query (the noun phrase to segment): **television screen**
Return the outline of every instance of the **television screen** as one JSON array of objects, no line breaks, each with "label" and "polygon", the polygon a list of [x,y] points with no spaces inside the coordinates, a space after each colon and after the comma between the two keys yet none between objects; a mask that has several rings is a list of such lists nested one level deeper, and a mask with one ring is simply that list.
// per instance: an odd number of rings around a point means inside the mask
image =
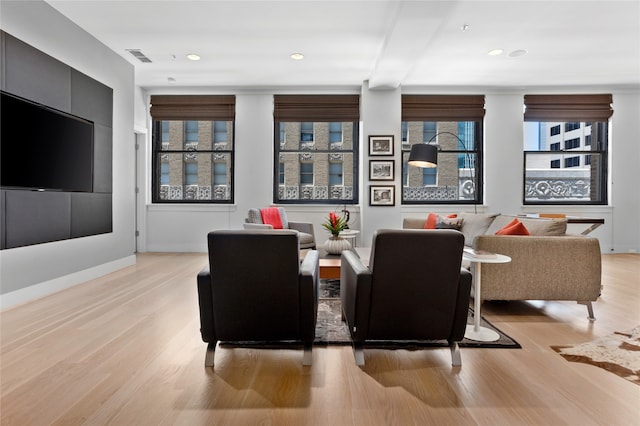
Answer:
[{"label": "television screen", "polygon": [[90,121],[2,92],[0,103],[0,186],[8,188],[78,192],[93,192],[93,146],[94,124]]}]

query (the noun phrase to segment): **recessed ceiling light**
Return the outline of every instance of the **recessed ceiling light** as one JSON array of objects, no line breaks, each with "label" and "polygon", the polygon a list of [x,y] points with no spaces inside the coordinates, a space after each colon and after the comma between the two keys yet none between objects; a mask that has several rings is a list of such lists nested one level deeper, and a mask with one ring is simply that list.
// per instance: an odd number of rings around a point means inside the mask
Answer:
[{"label": "recessed ceiling light", "polygon": [[488,55],[492,56],[496,56],[501,55],[504,51],[504,49],[498,48],[497,49],[493,49],[488,52]]},{"label": "recessed ceiling light", "polygon": [[467,32],[465,31],[469,30],[470,26],[467,24],[463,24],[461,27],[461,31],[463,32]]},{"label": "recessed ceiling light", "polygon": [[515,50],[509,53],[509,56],[512,57],[518,57],[526,55],[528,52],[527,50],[523,49],[518,49],[520,50]]},{"label": "recessed ceiling light", "polygon": [[191,54],[187,54],[187,57],[189,60],[196,61],[200,60],[201,58],[198,54],[192,53]]},{"label": "recessed ceiling light", "polygon": [[301,53],[294,53],[290,55],[290,58],[294,60],[300,60],[304,59],[304,55]]}]

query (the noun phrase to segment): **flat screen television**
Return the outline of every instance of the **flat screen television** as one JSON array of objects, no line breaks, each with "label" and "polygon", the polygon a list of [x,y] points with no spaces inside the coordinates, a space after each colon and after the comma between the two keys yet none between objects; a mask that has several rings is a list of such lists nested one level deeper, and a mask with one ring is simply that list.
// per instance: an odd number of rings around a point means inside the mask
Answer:
[{"label": "flat screen television", "polygon": [[1,92],[0,107],[0,186],[4,188],[76,192],[93,192],[94,146],[94,126],[93,122],[25,99],[5,92]]}]

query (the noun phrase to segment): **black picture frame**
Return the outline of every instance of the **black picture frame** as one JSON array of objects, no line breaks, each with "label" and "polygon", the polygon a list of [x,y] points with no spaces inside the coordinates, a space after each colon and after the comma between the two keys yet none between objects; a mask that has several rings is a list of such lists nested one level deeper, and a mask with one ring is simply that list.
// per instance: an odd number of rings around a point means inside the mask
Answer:
[{"label": "black picture frame", "polygon": [[395,160],[369,160],[369,180],[374,181],[394,181],[395,165]]},{"label": "black picture frame", "polygon": [[369,156],[390,156],[394,155],[394,135],[369,135]]},{"label": "black picture frame", "polygon": [[370,189],[369,206],[395,206],[395,185],[370,185]]}]

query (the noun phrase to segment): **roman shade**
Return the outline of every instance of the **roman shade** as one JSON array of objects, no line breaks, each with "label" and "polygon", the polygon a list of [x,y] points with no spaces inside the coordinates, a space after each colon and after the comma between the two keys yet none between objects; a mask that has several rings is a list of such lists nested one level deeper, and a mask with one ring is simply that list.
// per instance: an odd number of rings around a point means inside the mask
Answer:
[{"label": "roman shade", "polygon": [[402,121],[482,121],[485,113],[484,104],[484,95],[402,95]]},{"label": "roman shade", "polygon": [[610,118],[613,113],[612,105],[612,94],[579,94],[577,95],[525,95],[524,100],[525,106],[524,121],[551,121],[564,122],[568,121],[605,122]]},{"label": "roman shade", "polygon": [[359,115],[360,103],[359,95],[274,95],[274,120],[279,121],[293,122],[312,121],[359,121]]},{"label": "roman shade", "polygon": [[153,120],[209,120],[230,121],[235,119],[235,95],[152,95],[150,113]]}]

